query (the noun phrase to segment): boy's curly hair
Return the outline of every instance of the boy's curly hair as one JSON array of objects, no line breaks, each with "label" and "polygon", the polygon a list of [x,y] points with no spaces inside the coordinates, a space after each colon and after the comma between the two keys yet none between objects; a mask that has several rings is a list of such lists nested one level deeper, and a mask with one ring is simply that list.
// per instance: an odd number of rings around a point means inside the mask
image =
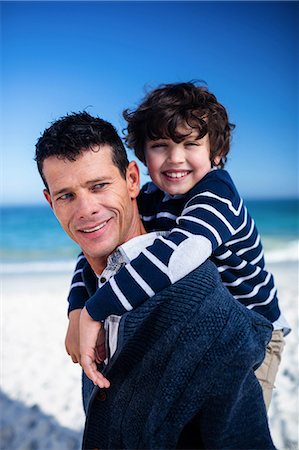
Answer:
[{"label": "boy's curly hair", "polygon": [[163,138],[169,138],[176,142],[181,142],[187,135],[178,133],[177,128],[186,124],[192,128],[198,130],[198,138],[203,138],[208,132],[210,141],[211,153],[210,158],[213,166],[216,155],[222,157],[218,166],[223,168],[227,160],[227,155],[230,148],[231,132],[235,126],[229,122],[226,110],[208,90],[205,86],[197,86],[195,82],[163,84],[145,96],[140,105],[134,110],[124,109],[123,116],[128,124],[125,130],[125,141],[128,147],[134,150],[136,156],[145,164],[145,141]]}]

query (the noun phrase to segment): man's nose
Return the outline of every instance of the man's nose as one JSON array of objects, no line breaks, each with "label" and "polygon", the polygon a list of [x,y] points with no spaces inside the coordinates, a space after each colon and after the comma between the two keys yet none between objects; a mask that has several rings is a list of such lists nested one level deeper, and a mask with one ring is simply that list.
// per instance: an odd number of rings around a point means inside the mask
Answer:
[{"label": "man's nose", "polygon": [[87,219],[96,214],[100,211],[101,207],[98,200],[95,195],[88,195],[86,196],[82,196],[77,200],[79,200],[76,206],[77,210],[77,213],[81,220],[82,219]]},{"label": "man's nose", "polygon": [[172,147],[169,152],[168,155],[168,161],[172,163],[173,164],[178,164],[184,162],[185,158],[185,154],[184,149],[179,145],[175,145],[177,146]]}]

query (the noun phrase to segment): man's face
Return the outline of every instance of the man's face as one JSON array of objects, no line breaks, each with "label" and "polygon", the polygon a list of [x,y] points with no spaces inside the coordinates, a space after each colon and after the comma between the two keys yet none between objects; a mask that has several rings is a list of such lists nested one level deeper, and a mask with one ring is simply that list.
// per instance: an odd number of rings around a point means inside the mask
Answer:
[{"label": "man's face", "polygon": [[111,254],[117,246],[136,236],[136,229],[139,225],[139,221],[135,199],[139,192],[139,172],[135,162],[130,162],[125,180],[111,159],[111,149],[107,144],[84,152],[74,161],[63,160],[53,156],[46,159],[43,165],[43,172],[49,187],[49,193],[46,189],[44,193],[63,229],[81,248],[95,271],[97,267],[101,267],[107,256]]}]

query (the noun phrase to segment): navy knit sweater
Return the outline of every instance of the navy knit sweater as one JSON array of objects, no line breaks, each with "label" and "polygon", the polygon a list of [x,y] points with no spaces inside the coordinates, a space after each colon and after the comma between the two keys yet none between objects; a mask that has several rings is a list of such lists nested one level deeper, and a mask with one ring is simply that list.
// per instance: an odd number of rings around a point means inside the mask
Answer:
[{"label": "navy knit sweater", "polygon": [[[267,416],[260,386],[253,372],[264,358],[265,347],[271,336],[272,326],[267,320],[236,302],[223,285],[214,265],[209,260],[186,277],[150,299],[138,308],[124,315],[120,321],[118,349],[104,371],[112,386],[105,391],[95,387],[89,406],[83,441],[83,449],[175,449],[182,431],[191,419],[196,415],[199,426],[197,432],[201,440],[200,449],[274,449],[268,426]],[[89,277],[84,276],[88,286]]]}]

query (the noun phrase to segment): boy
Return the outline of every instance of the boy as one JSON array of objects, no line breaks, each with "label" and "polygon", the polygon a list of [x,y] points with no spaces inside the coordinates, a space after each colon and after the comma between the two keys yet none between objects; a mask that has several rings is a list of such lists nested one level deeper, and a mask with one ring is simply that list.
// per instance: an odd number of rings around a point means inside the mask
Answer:
[{"label": "boy", "polygon": [[[139,210],[147,231],[160,230],[171,230],[167,237],[160,236],[148,247],[108,281],[102,279],[102,287],[86,303],[87,312],[94,320],[102,321],[111,314],[120,315],[136,307],[148,298],[188,274],[209,258],[216,264],[224,284],[236,299],[245,306],[265,316],[273,325],[273,338],[267,350],[267,359],[258,370],[257,375],[263,387],[266,406],[270,403],[274,380],[277,372],[283,345],[283,334],[288,330],[288,325],[280,312],[273,276],[265,270],[263,251],[259,234],[228,173],[223,170],[230,147],[230,135],[234,126],[229,123],[226,110],[208,90],[193,83],[176,83],[162,86],[148,94],[135,111],[125,111],[124,116],[128,123],[126,141],[128,147],[134,149],[136,155],[147,167],[153,181],[144,186],[139,198]],[[81,260],[78,265],[69,299],[71,310],[79,307],[79,302],[84,305],[83,285],[80,269],[85,260]]]}]

